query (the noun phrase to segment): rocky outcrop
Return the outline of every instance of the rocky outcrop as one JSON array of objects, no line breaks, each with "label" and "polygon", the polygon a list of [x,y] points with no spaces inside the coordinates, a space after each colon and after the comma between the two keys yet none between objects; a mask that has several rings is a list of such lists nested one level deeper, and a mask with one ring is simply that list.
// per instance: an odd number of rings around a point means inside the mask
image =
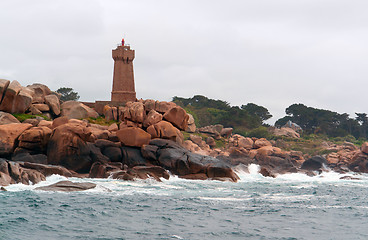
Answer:
[{"label": "rocky outcrop", "polygon": [[148,144],[151,138],[151,135],[143,130],[139,128],[133,127],[129,127],[117,131],[116,134],[122,144],[126,146],[140,147],[145,144]]},{"label": "rocky outcrop", "polygon": [[188,117],[189,115],[188,121],[188,125],[186,129],[185,130],[186,132],[193,133],[196,131],[196,127],[194,117],[190,114],[187,113]]},{"label": "rocky outcrop", "polygon": [[30,106],[32,102],[33,98],[32,99],[33,92],[31,89],[24,87],[22,87],[18,94],[15,97],[12,108],[11,112],[14,113],[25,113],[26,111]]},{"label": "rocky outcrop", "polygon": [[45,85],[37,83],[27,86],[27,88],[33,90],[32,103],[35,104],[44,104],[45,102],[45,96],[52,94],[52,91]]},{"label": "rocky outcrop", "polygon": [[61,107],[61,116],[65,116],[69,118],[70,119],[82,119],[91,117],[96,119],[99,115],[96,111],[81,103],[82,102],[72,101],[67,101],[63,103],[62,103],[60,109]]},{"label": "rocky outcrop", "polygon": [[47,186],[39,187],[35,188],[35,190],[48,191],[59,191],[66,192],[83,191],[95,188],[97,184],[85,182],[77,182],[65,181],[61,181]]},{"label": "rocky outcrop", "polygon": [[150,147],[142,147],[142,152],[143,156],[150,157],[149,161],[156,162],[169,171],[182,177],[194,177],[197,173],[202,178],[205,176],[210,179],[224,180],[228,180],[236,182],[239,178],[231,168],[231,167],[224,162],[218,159],[209,156],[205,156],[189,152],[188,150],[170,140],[158,139],[154,139],[150,141]]},{"label": "rocky outcrop", "polygon": [[323,170],[321,169],[325,166],[323,165],[327,165],[327,162],[325,158],[321,156],[315,156],[311,158],[310,158],[303,162],[301,169],[309,170],[314,171]]},{"label": "rocky outcrop", "polygon": [[282,127],[280,128],[274,128],[271,132],[276,136],[283,136],[293,138],[300,138],[300,134],[296,131],[293,129],[289,127]]},{"label": "rocky outcrop", "polygon": [[223,128],[223,126],[219,124],[215,125],[206,126],[201,128],[196,129],[200,132],[203,133],[208,134],[216,138],[217,138],[221,136],[221,132]]},{"label": "rocky outcrop", "polygon": [[183,142],[183,136],[181,132],[170,123],[166,121],[161,121],[157,123],[152,125],[147,128],[147,132],[151,135],[152,138],[156,138],[169,139],[176,142],[181,143]]},{"label": "rocky outcrop", "polygon": [[46,127],[34,127],[24,131],[19,137],[18,141],[19,141],[18,147],[21,148],[28,150],[32,152],[41,153],[46,153],[46,149],[51,135],[52,131],[50,128]]},{"label": "rocky outcrop", "polygon": [[26,130],[32,127],[32,125],[31,124],[17,123],[11,123],[13,124],[0,125],[0,156],[9,156],[13,151],[15,147],[16,141],[21,134]]},{"label": "rocky outcrop", "polygon": [[173,125],[181,130],[185,130],[186,129],[188,125],[189,115],[187,115],[184,109],[180,107],[173,107],[163,115],[163,118],[167,121],[173,124]]},{"label": "rocky outcrop", "polygon": [[20,163],[20,166],[27,169],[31,169],[36,170],[41,173],[46,177],[55,174],[62,176],[68,177],[72,177],[74,174],[73,172],[69,170],[64,167],[55,165],[49,165],[36,163],[26,162],[22,162],[24,163]]},{"label": "rocky outcrop", "polygon": [[124,118],[129,120],[133,122],[142,123],[144,121],[146,114],[143,103],[141,102],[129,102],[126,104],[127,108],[126,111],[124,113]]},{"label": "rocky outcrop", "polygon": [[156,111],[152,109],[148,112],[147,116],[144,121],[143,124],[144,127],[148,127],[157,123],[161,121],[162,121],[163,117],[162,114],[161,114]]},{"label": "rocky outcrop", "polygon": [[254,141],[254,148],[257,148],[255,149],[260,148],[266,146],[272,146],[272,145],[268,140],[264,138],[261,138]]},{"label": "rocky outcrop", "polygon": [[13,123],[20,123],[18,119],[17,121],[17,117],[16,119],[12,114],[0,111],[0,125],[8,124]]},{"label": "rocky outcrop", "polygon": [[27,184],[31,183],[35,184],[41,181],[44,181],[46,176],[49,176],[53,174],[57,174],[69,177],[73,176],[71,172],[64,168],[59,166],[51,166],[42,164],[23,162],[15,162],[0,158],[0,186],[6,186],[10,184],[19,183]]},{"label": "rocky outcrop", "polygon": [[[60,103],[59,98],[55,95],[48,95],[46,96],[45,97],[45,102],[49,107],[49,109],[51,109],[54,116],[59,116],[61,112],[60,109]],[[47,109],[46,111],[48,111]]]},{"label": "rocky outcrop", "polygon": [[2,102],[4,95],[4,94],[6,91],[10,83],[10,81],[9,80],[1,79],[0,80],[0,103]]},{"label": "rocky outcrop", "polygon": [[84,125],[79,123],[67,123],[62,125],[55,128],[52,133],[49,140],[47,148],[47,154],[49,163],[55,165],[60,165],[64,166],[68,169],[78,172],[83,173],[88,173],[92,164],[92,160],[90,156],[90,149],[87,142],[90,139],[91,133],[88,128]]},{"label": "rocky outcrop", "polygon": [[22,88],[18,81],[12,81],[6,89],[5,94],[4,92],[3,98],[0,105],[0,111],[8,112],[9,113],[13,113],[13,107],[16,97]]},{"label": "rocky outcrop", "polygon": [[156,101],[155,104],[155,110],[160,113],[164,114],[170,110],[171,108],[176,107],[176,104],[172,102],[158,101]]}]

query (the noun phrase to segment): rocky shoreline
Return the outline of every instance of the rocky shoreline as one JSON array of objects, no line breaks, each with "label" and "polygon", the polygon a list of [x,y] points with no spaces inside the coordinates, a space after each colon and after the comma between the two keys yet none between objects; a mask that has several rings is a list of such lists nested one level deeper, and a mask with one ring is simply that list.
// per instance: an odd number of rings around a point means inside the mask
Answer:
[{"label": "rocky shoreline", "polygon": [[[151,100],[142,100],[127,103],[120,107],[106,105],[102,113],[107,121],[115,121],[108,126],[90,123],[79,119],[96,118],[100,116],[95,110],[79,102],[71,101],[61,103],[58,95],[42,84],[34,84],[25,88],[15,81],[0,80],[0,186],[18,183],[35,184],[54,174],[70,177],[110,178],[128,180],[152,178],[158,181],[162,178],[168,179],[173,174],[185,179],[210,179],[236,182],[239,178],[233,169],[239,165],[258,164],[261,168],[260,173],[269,177],[274,177],[278,174],[301,172],[313,175],[328,168],[338,172],[346,172],[350,171],[368,173],[368,143],[364,143],[360,149],[348,142],[338,146],[327,144],[326,148],[335,151],[322,156],[309,156],[301,152],[283,150],[279,142],[265,139],[248,138],[237,134],[232,134],[232,129],[217,125],[196,129],[193,117],[182,108],[171,102],[162,102]],[[43,115],[52,120],[46,120],[40,117],[25,120],[21,123],[11,113],[26,113]],[[299,137],[298,133],[289,127],[274,132],[290,137]],[[218,141],[223,142],[222,146],[217,146]],[[187,135],[185,140],[183,133]]]}]

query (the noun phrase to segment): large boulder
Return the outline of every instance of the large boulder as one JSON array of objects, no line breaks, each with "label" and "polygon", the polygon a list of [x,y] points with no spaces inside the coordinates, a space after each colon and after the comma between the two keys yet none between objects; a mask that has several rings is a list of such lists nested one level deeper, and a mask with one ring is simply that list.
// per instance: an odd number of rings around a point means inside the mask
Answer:
[{"label": "large boulder", "polygon": [[126,146],[140,147],[144,144],[148,144],[151,138],[151,135],[143,130],[139,128],[135,127],[128,127],[117,131],[116,134],[122,144]]},{"label": "large boulder", "polygon": [[217,124],[215,125],[211,125],[200,128],[198,128],[198,130],[199,132],[209,134],[215,137],[220,136],[221,134],[221,130],[222,132],[223,126],[221,124]]},{"label": "large boulder", "polygon": [[240,147],[247,149],[248,149],[248,150],[253,148],[254,142],[251,138],[247,137],[244,137],[240,135],[236,135],[238,136],[237,141],[237,146]]},{"label": "large boulder", "polygon": [[134,122],[141,123],[143,123],[146,113],[145,112],[144,106],[142,102],[128,102],[127,105],[129,113],[129,115],[126,115],[125,119],[126,118]]},{"label": "large boulder", "polygon": [[156,180],[157,181],[161,181],[160,177],[161,178],[169,179],[170,176],[168,172],[163,168],[159,166],[135,166],[135,167],[128,169],[112,173],[111,176],[114,179],[132,180],[139,179],[143,179],[152,178]]},{"label": "large boulder", "polygon": [[18,119],[13,116],[12,114],[0,111],[0,125],[8,124],[13,123],[20,123]]},{"label": "large boulder", "polygon": [[152,110],[149,111],[149,112],[144,120],[143,125],[144,127],[148,127],[161,121],[162,121],[163,116],[161,115],[163,114],[161,114],[156,111],[152,109]]},{"label": "large boulder", "polygon": [[123,167],[122,163],[107,163],[95,162],[92,166],[89,173],[89,178],[106,178],[112,175],[112,173],[120,171],[124,168]]},{"label": "large boulder", "polygon": [[5,79],[0,79],[0,103],[2,98],[3,98],[3,95],[8,87],[10,83],[10,81]]},{"label": "large boulder", "polygon": [[52,121],[51,128],[53,129],[57,127],[67,123],[69,122],[69,118],[65,116],[56,118]]},{"label": "large boulder", "polygon": [[294,138],[300,138],[300,134],[298,133],[293,129],[289,127],[283,127],[279,129],[277,128],[276,127],[273,131],[273,134],[277,136],[282,136]]},{"label": "large boulder", "polygon": [[124,147],[124,145],[121,149],[122,153],[122,163],[128,166],[129,167],[139,166],[150,165],[146,158],[142,155],[141,149],[132,147]]},{"label": "large boulder", "polygon": [[166,121],[162,121],[152,125],[147,128],[147,132],[153,137],[151,138],[156,138],[169,139],[176,142],[181,143],[183,142],[183,136],[181,132],[170,123]]},{"label": "large boulder", "polygon": [[145,110],[147,111],[145,112],[150,112],[151,110],[155,110],[156,102],[157,101],[150,99],[148,99],[143,102]]},{"label": "large boulder", "polygon": [[34,91],[30,89],[25,87],[22,87],[21,89],[15,97],[12,108],[11,112],[14,113],[25,113],[26,111],[30,106],[32,102],[33,98],[32,99],[33,92]]},{"label": "large boulder", "polygon": [[0,125],[0,156],[7,156],[12,153],[15,146],[16,141],[21,134],[26,130],[32,127],[32,125],[31,124],[23,123],[11,123],[13,124]]},{"label": "large boulder", "polygon": [[351,160],[351,162],[348,166],[349,169],[356,172],[367,173],[368,173],[368,154],[364,153],[365,152],[361,152],[356,154],[355,155]]},{"label": "large boulder", "polygon": [[83,191],[95,188],[97,184],[85,182],[77,182],[65,181],[61,181],[47,186],[39,187],[35,188],[35,190],[50,191],[59,191],[66,192]]},{"label": "large boulder", "polygon": [[66,116],[70,119],[82,119],[91,117],[93,118],[97,118],[99,115],[96,111],[81,103],[82,102],[72,101],[67,101],[63,103],[62,103],[60,109],[61,107],[61,114],[62,116]]},{"label": "large boulder", "polygon": [[48,165],[36,163],[26,162],[22,163],[20,163],[20,167],[21,166],[24,168],[37,170],[45,176],[50,176],[54,174],[55,174],[67,177],[71,177],[73,176],[72,172],[65,168],[66,167],[58,166]]},{"label": "large boulder", "polygon": [[13,109],[13,104],[15,100],[16,97],[22,88],[22,87],[19,83],[19,82],[14,80],[14,81],[11,82],[6,90],[5,95],[4,93],[3,99],[0,105],[0,111],[4,111],[10,113],[12,113]]},{"label": "large boulder", "polygon": [[309,170],[312,171],[316,171],[320,170],[325,166],[323,165],[327,165],[327,161],[324,157],[320,156],[314,156],[304,161],[301,167],[301,169]]},{"label": "large boulder", "polygon": [[32,99],[33,97],[32,103],[39,103],[43,104],[45,101],[45,96],[52,94],[52,91],[45,85],[37,83],[34,84],[30,85],[29,85],[26,87],[33,90],[33,94]]},{"label": "large boulder", "polygon": [[187,132],[194,133],[196,131],[196,127],[195,122],[193,115],[187,113],[188,117],[189,115],[188,121],[188,125],[186,129],[184,130]]},{"label": "large boulder", "polygon": [[120,143],[116,143],[108,140],[103,139],[99,139],[95,141],[95,146],[99,148],[102,154],[108,157],[109,161],[114,162],[122,162],[122,155],[121,148],[120,150],[121,145]]},{"label": "large boulder", "polygon": [[27,112],[28,113],[34,115],[42,115],[42,111],[41,111],[34,106],[34,104],[31,104],[28,109]]},{"label": "large boulder", "polygon": [[72,122],[57,127],[53,130],[52,134],[48,143],[47,149],[48,163],[55,165],[61,165],[69,169],[80,173],[84,173],[88,172],[92,164],[92,160],[90,156],[90,148],[86,142],[90,139],[91,133],[88,128],[84,125],[76,122]]},{"label": "large boulder", "polygon": [[49,105],[45,104],[37,103],[31,105],[36,108],[38,111],[42,113],[42,112],[46,112],[50,111],[50,109]]},{"label": "large boulder", "polygon": [[233,131],[233,128],[229,127],[231,128],[223,128],[220,133],[220,135],[226,138],[229,138],[231,135]]},{"label": "large boulder", "polygon": [[47,147],[48,142],[50,138],[52,131],[50,128],[46,127],[33,127],[23,132],[20,136],[18,140],[19,140],[19,147],[24,148],[30,150],[41,152],[45,152]]},{"label": "large boulder", "polygon": [[109,133],[109,131],[107,130],[103,130],[103,129],[92,126],[88,128],[90,129],[88,130],[90,130],[92,134],[92,138],[95,139],[108,139]]},{"label": "large boulder", "polygon": [[161,101],[160,103],[160,101],[156,101],[155,105],[155,109],[156,111],[164,114],[164,113],[168,112],[171,108],[176,107],[176,104],[172,102]]},{"label": "large boulder", "polygon": [[116,107],[112,107],[108,105],[106,105],[105,107],[104,105],[103,111],[103,115],[104,115],[106,120],[109,121],[113,120],[118,121],[119,121],[118,114],[118,108]]},{"label": "large boulder", "polygon": [[366,154],[368,154],[368,142],[364,142],[361,147],[361,151]]},{"label": "large boulder", "polygon": [[266,146],[272,146],[272,145],[268,140],[264,138],[261,138],[254,141],[254,148],[260,148]]},{"label": "large boulder", "polygon": [[186,178],[195,178],[197,175],[201,180],[205,176],[210,179],[227,180],[236,182],[239,178],[233,171],[230,166],[223,161],[209,156],[204,156],[190,152],[186,149],[172,141],[163,139],[154,139],[149,142],[154,147],[145,147],[141,149],[143,156],[149,157],[152,162],[157,162],[161,166],[167,169],[173,173]]},{"label": "large boulder", "polygon": [[60,103],[59,98],[55,95],[52,94],[50,95],[45,96],[45,101],[46,103],[50,108],[55,116],[56,116],[60,115],[61,111],[60,110]]},{"label": "large boulder", "polygon": [[173,107],[163,115],[163,118],[167,121],[171,123],[175,126],[181,130],[187,130],[185,129],[189,126],[188,125],[189,116],[183,108],[179,107]]}]

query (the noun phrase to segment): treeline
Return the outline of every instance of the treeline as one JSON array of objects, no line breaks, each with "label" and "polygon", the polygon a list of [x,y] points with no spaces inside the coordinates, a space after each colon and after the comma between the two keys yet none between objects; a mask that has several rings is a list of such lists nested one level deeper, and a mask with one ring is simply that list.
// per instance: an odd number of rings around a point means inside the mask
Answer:
[{"label": "treeline", "polygon": [[272,116],[266,108],[252,103],[240,106],[232,106],[226,101],[210,99],[204,96],[198,95],[190,98],[173,97],[173,102],[184,108],[188,112],[192,114],[196,122],[197,127],[201,127],[209,125],[220,124],[224,125],[226,127],[230,127],[234,128],[234,132],[245,134],[245,132],[254,129],[256,129],[264,125],[264,121],[272,117]]},{"label": "treeline", "polygon": [[[265,121],[272,117],[267,108],[251,103],[239,106],[232,106],[226,101],[210,99],[204,96],[198,95],[190,98],[173,97],[173,102],[181,106],[195,118],[196,124],[199,127],[216,124],[221,124],[225,126],[234,128],[234,132],[243,134],[244,135],[261,137],[267,135],[267,125]],[[356,113],[356,117],[352,118],[346,113],[341,114],[336,112],[306,106],[302,104],[293,104],[286,109],[286,116],[276,121],[275,126],[280,127],[286,124],[289,120],[299,125],[303,130],[303,134],[311,134],[324,135],[328,137],[348,137],[352,136],[356,139],[360,138],[364,139],[368,139],[368,117],[366,113]]]},{"label": "treeline", "polygon": [[286,109],[286,116],[276,121],[275,126],[279,127],[284,125],[289,120],[297,124],[302,128],[305,133],[310,134],[323,134],[329,137],[345,137],[349,135],[353,136],[357,139],[362,138],[367,138],[368,128],[368,118],[366,113],[354,113],[356,114],[355,118],[350,118],[349,114],[345,113],[341,114],[332,111],[308,107],[302,104],[293,104]]}]

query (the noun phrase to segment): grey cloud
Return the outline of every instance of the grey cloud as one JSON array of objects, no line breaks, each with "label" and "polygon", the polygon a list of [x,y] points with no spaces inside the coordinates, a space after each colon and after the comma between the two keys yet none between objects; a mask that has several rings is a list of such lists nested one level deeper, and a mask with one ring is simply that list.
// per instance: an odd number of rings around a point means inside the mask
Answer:
[{"label": "grey cloud", "polygon": [[366,11],[368,4],[365,0],[344,1],[290,0],[276,0],[244,1],[239,0],[219,1],[128,0],[124,1],[113,0],[97,1],[34,1],[17,0],[0,2],[0,27],[2,34],[0,41],[0,78],[18,79],[23,85],[39,82],[47,84],[54,89],[63,86],[70,86],[79,92],[83,101],[106,100],[110,98],[113,62],[111,52],[123,35],[136,51],[136,58],[134,62],[137,97],[169,100],[174,96],[190,97],[198,93],[217,99],[222,99],[238,106],[251,102],[267,107],[276,119],[283,116],[285,108],[294,103],[300,102],[308,105],[352,114],[356,111],[368,112],[364,102],[368,71],[365,65],[367,61],[368,21]]}]

